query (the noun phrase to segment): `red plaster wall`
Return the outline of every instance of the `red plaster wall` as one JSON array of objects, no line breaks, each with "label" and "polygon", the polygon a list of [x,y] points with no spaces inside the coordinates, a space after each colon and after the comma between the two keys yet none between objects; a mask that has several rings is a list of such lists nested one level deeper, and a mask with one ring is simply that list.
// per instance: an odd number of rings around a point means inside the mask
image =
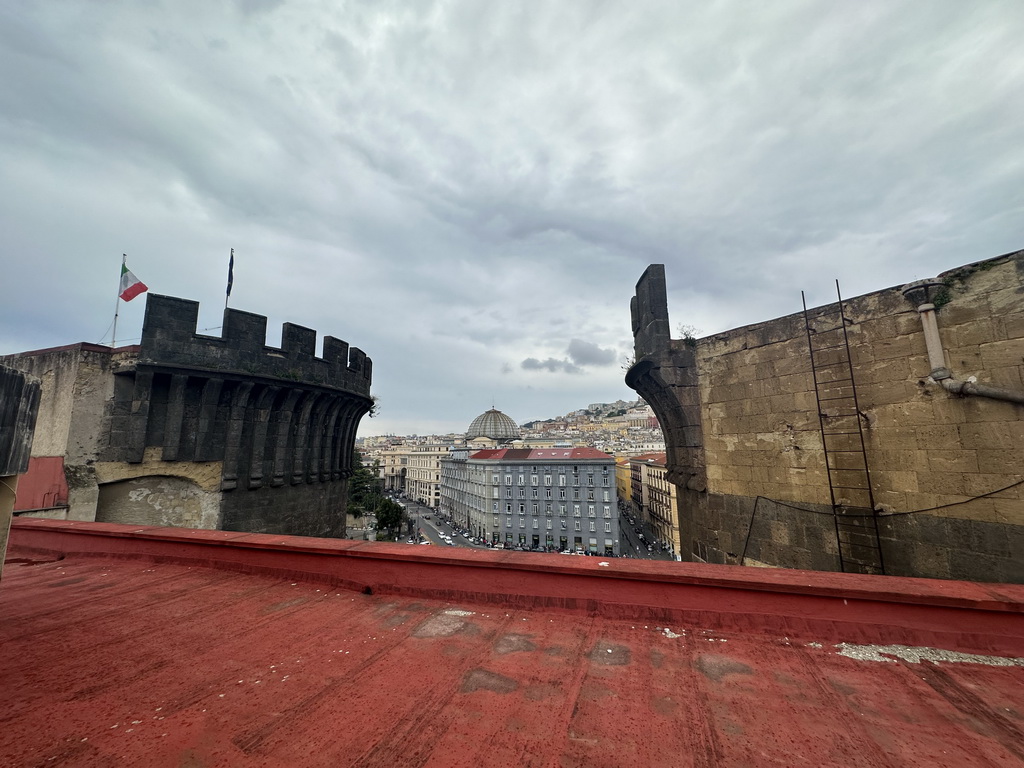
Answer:
[{"label": "red plaster wall", "polygon": [[68,504],[68,488],[64,472],[64,462],[62,456],[52,456],[48,457],[31,457],[27,472],[19,478],[16,499],[14,506],[15,511],[42,509],[65,506]]},{"label": "red plaster wall", "polygon": [[12,548],[75,555],[109,556],[181,562],[209,567],[329,582],[348,589],[537,610],[552,610],[657,623],[675,622],[690,626],[835,642],[897,643],[1024,657],[1024,586],[789,570],[756,569],[740,567],[489,551],[443,551],[436,548],[342,540],[20,518],[13,522],[10,540]]}]

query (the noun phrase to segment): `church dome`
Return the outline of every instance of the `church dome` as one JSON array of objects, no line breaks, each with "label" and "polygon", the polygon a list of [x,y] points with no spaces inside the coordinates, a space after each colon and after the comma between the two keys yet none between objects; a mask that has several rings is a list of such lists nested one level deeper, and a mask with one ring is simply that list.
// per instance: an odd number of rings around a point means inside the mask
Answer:
[{"label": "church dome", "polygon": [[520,437],[520,431],[518,425],[507,415],[496,409],[492,408],[474,419],[466,434],[466,439],[469,440],[480,437],[488,438],[500,442],[511,441]]}]

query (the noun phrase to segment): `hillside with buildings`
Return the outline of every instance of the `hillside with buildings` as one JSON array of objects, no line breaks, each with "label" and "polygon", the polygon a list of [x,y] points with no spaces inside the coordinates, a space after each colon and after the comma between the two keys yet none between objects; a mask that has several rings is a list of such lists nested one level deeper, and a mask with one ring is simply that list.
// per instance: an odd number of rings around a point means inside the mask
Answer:
[{"label": "hillside with buildings", "polygon": [[[633,401],[618,400],[612,403],[594,403],[564,415],[524,422],[519,425],[520,435],[515,442],[516,447],[542,448],[558,446],[588,447],[618,455],[635,455],[665,450],[664,439],[657,418],[649,405],[641,399]],[[448,433],[441,435],[390,435],[367,437],[357,440],[357,447],[371,463],[375,456],[389,447],[399,445],[464,444],[466,433]]]}]

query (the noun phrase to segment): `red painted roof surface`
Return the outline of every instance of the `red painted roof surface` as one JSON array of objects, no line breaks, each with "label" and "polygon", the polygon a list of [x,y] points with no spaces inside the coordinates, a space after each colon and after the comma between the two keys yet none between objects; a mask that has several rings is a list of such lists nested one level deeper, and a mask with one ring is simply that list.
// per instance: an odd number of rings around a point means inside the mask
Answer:
[{"label": "red painted roof surface", "polygon": [[[809,573],[575,557],[481,552],[438,553],[435,548],[102,525],[16,520],[0,593],[0,765],[7,766],[707,766],[1019,766],[1024,759],[1024,667],[1021,616],[1024,592],[1020,587],[827,574],[816,584]],[[582,611],[525,597],[541,589],[545,579],[566,595],[586,594],[592,580],[606,593],[629,581],[639,604],[676,604],[675,590],[684,590],[693,621],[667,623],[620,617],[597,597]],[[1001,648],[1000,657],[914,662],[914,651],[881,651],[863,644],[880,633],[887,640]],[[767,631],[754,605],[790,615],[792,636]],[[518,573],[519,593],[484,592],[481,584],[501,584],[505,570]],[[374,580],[371,595],[332,586],[332,580]],[[457,601],[423,597],[447,589],[463,592]],[[816,607],[802,619],[792,598]],[[416,593],[417,568],[425,586]]]}]

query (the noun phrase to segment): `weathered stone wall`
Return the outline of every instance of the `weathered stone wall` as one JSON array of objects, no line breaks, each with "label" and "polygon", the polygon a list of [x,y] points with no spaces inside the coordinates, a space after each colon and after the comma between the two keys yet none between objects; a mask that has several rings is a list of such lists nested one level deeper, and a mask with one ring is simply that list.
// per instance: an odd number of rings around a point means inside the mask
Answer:
[{"label": "weathered stone wall", "polygon": [[348,478],[343,481],[328,482],[303,485],[289,485],[254,493],[237,492],[223,496],[221,529],[252,532],[294,535],[297,530],[308,536],[344,538],[346,530],[346,513],[348,494]]},{"label": "weathered stone wall", "polygon": [[50,513],[78,520],[94,520],[98,492],[94,464],[97,456],[107,445],[106,409],[114,388],[112,372],[127,359],[134,359],[137,348],[129,347],[114,351],[105,346],[82,343],[67,346],[0,358],[4,362],[39,379],[41,384],[40,415],[37,424],[37,438],[33,444],[32,457],[49,457],[61,460],[67,489],[67,506]]},{"label": "weathered stone wall", "polygon": [[142,462],[136,463],[101,461],[95,462],[94,469],[97,497],[94,516],[96,521],[159,525],[170,525],[206,529],[221,528],[221,481],[222,467],[221,462],[163,461],[161,446],[146,448]]},{"label": "weathered stone wall", "polygon": [[84,344],[8,357],[19,367],[38,372],[44,378],[45,450],[63,458],[68,490],[68,518],[79,520],[105,519],[144,524],[167,524],[312,535],[344,535],[344,512],[356,429],[361,416],[370,410],[370,361],[361,351],[331,337],[325,338],[323,359],[315,357],[316,332],[285,323],[280,348],[265,345],[266,317],[226,309],[222,339],[197,334],[198,303],[149,294],[140,346],[112,352],[107,348]]},{"label": "weathered stone wall", "polygon": [[698,542],[697,528],[707,508],[707,478],[696,346],[684,340],[671,340],[670,333],[664,265],[650,265],[637,284],[637,294],[631,302],[632,327],[635,339],[635,363],[626,374],[626,383],[640,394],[652,408],[657,416],[665,439],[667,462],[666,478],[676,485],[679,509],[688,511],[679,515],[679,539],[682,547],[677,551],[684,560],[692,559],[686,542]]},{"label": "weathered stone wall", "polygon": [[[850,352],[886,574],[1024,582],[1024,486],[998,491],[1024,479],[1024,406],[1010,402],[952,395],[932,382],[920,315],[897,287],[844,301]],[[690,427],[699,418],[708,492],[681,494],[681,529],[690,528],[693,559],[836,570],[840,564],[804,316],[796,314],[697,340],[692,359],[681,359],[679,341],[637,332],[637,361],[626,380],[653,405],[663,425]],[[1024,392],[1024,251],[946,272],[937,316],[948,367],[959,377]],[[812,333],[835,322],[838,304],[809,311]],[[675,453],[678,470],[684,474],[694,471],[692,440],[682,442],[686,449]],[[699,417],[694,415],[693,394],[678,387],[686,377],[698,381]],[[679,443],[679,434],[666,430],[666,443]],[[837,490],[837,502],[863,503],[846,498]]]},{"label": "weathered stone wall", "polygon": [[214,529],[219,516],[219,494],[206,492],[191,481],[179,477],[150,475],[100,485],[96,517],[96,522],[126,523],[144,525]]},{"label": "weathered stone wall", "polygon": [[36,378],[0,364],[0,478],[23,473],[27,470],[31,455],[41,393],[40,383]]},{"label": "weathered stone wall", "polygon": [[[33,445],[33,456],[64,456],[68,448],[75,404],[76,382],[80,365],[97,365],[102,368],[109,364],[109,349],[92,345],[76,344],[28,356],[7,355],[0,360],[38,379],[41,385],[41,396],[37,424],[38,432]],[[99,433],[99,419],[93,424],[92,435]],[[98,413],[102,416],[102,396]]]},{"label": "weathered stone wall", "polygon": [[281,348],[266,346],[267,317],[229,308],[225,309],[221,338],[197,334],[199,302],[148,293],[139,363],[258,375],[339,389],[369,397],[372,363],[361,350],[331,336],[324,337],[322,358],[315,357],[316,331],[289,323],[283,324]]},{"label": "weathered stone wall", "polygon": [[0,571],[2,573],[3,563],[18,485],[18,476],[27,471],[30,461],[34,430],[40,398],[40,384],[38,380],[19,371],[0,365]]}]

